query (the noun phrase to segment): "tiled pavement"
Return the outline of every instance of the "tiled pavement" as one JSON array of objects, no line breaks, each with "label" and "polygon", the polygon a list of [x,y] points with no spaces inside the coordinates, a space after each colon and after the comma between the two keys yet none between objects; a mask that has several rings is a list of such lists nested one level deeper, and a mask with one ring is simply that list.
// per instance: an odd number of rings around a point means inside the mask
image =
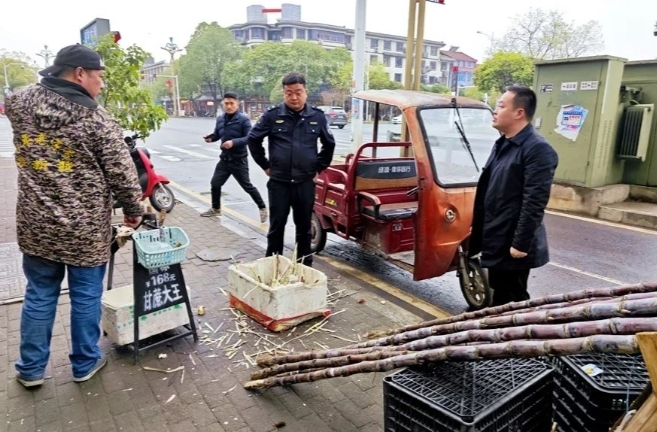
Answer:
[{"label": "tiled pavement", "polygon": [[[269,432],[276,430],[274,423],[285,422],[282,431],[316,432],[327,431],[381,431],[383,424],[382,399],[382,374],[359,375],[249,393],[241,387],[254,367],[247,369],[244,354],[251,354],[262,348],[257,346],[258,336],[244,333],[234,335],[230,346],[240,338],[246,341],[236,356],[229,358],[214,344],[196,344],[188,337],[169,346],[146,351],[139,366],[133,365],[131,352],[114,346],[103,338],[103,348],[111,354],[108,366],[87,383],[77,384],[72,381],[68,357],[70,299],[62,295],[54,329],[51,360],[47,373],[51,376],[42,388],[29,392],[14,380],[14,364],[18,351],[21,303],[0,306],[0,415],[0,431],[195,431]],[[191,208],[180,203],[167,219],[167,224],[183,227],[191,238],[188,259],[183,266],[185,277],[191,288],[192,304],[205,306],[206,314],[199,318],[201,337],[214,339],[236,332],[235,316],[228,308],[227,299],[220,289],[226,287],[229,261],[206,262],[196,257],[195,253],[206,248],[223,248],[240,251],[237,260],[248,261],[263,256],[263,250],[254,243],[222,226],[218,219],[202,218]],[[268,336],[268,340],[279,344],[298,335],[304,335],[285,346],[297,351],[318,347],[318,343],[332,347],[349,344],[340,338],[356,340],[363,331],[417,321],[418,317],[383,299],[348,277],[333,273],[318,260],[316,267],[328,274],[331,291],[349,295],[338,300],[333,311],[345,311],[330,318],[321,331],[304,333],[313,323],[299,326],[293,335]],[[0,183],[5,186],[0,193],[0,243],[15,242],[14,211],[16,173],[11,159],[0,159]],[[130,244],[117,255],[114,286],[119,287],[131,281]],[[143,370],[140,366],[172,369],[185,365],[185,376]],[[262,333],[267,331],[249,321],[249,329]],[[166,359],[157,357],[166,352]]]}]

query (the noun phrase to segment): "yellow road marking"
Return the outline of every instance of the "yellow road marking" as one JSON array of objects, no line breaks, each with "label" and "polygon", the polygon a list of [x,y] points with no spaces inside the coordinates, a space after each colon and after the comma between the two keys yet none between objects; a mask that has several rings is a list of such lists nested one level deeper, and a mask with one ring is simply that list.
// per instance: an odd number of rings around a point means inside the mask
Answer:
[{"label": "yellow road marking", "polygon": [[[382,291],[394,296],[420,310],[438,318],[450,316],[448,312],[406,292],[370,274],[363,272],[352,266],[347,264],[323,255],[321,259],[333,267],[367,283]],[[232,209],[222,208],[222,212],[229,214],[263,232],[266,232],[267,224],[260,224],[259,222]],[[211,200],[205,196],[191,190],[174,182],[170,182],[169,186],[179,190],[184,193],[206,203],[211,204]]]},{"label": "yellow road marking", "polygon": [[442,318],[452,316],[448,312],[432,304],[427,302],[377,278],[350,265],[324,255],[321,258],[335,268],[359,279],[417,308],[437,318]]}]

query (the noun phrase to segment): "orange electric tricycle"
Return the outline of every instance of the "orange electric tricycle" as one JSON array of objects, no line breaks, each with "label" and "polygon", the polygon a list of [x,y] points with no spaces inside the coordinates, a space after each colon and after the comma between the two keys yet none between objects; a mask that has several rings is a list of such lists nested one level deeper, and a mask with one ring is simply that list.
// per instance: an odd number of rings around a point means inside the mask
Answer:
[{"label": "orange electric tricycle", "polygon": [[[374,104],[373,142],[363,144],[353,153],[348,154],[343,163],[333,164],[317,177],[312,230],[312,251],[319,252],[324,248],[328,233],[333,233],[345,239],[355,240],[365,248],[383,256],[393,263],[411,272],[415,281],[438,277],[455,270],[464,296],[471,309],[487,308],[492,297],[486,276],[476,260],[468,258],[467,249],[473,214],[475,190],[481,169],[488,157],[494,142],[500,135],[492,126],[492,111],[485,103],[467,98],[404,90],[367,90],[356,93],[353,97]],[[388,142],[378,142],[380,110],[394,107],[402,111],[408,132],[408,142],[397,139],[401,134],[388,132]]]}]

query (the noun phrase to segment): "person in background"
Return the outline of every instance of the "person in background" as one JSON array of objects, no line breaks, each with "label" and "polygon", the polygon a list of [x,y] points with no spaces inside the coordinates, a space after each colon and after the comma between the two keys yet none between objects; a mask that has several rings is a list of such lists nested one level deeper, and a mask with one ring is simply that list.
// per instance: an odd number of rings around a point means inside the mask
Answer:
[{"label": "person in background", "polygon": [[[282,80],[284,102],[270,109],[263,114],[248,135],[248,145],[253,158],[269,177],[268,186],[270,213],[270,225],[267,237],[268,244],[266,256],[283,253],[285,227],[291,207],[296,230],[297,254],[305,265],[311,266],[313,261],[310,247],[311,239],[311,221],[314,203],[315,191],[314,179],[318,173],[326,169],[331,163],[335,147],[335,140],[329,128],[323,111],[306,103],[307,95],[305,76],[297,72],[291,72],[284,76]],[[268,159],[262,144],[264,138],[268,139]],[[322,145],[322,149],[318,152],[318,139]]]},{"label": "person in background", "polygon": [[221,141],[221,150],[220,159],[216,166],[211,182],[211,191],[212,207],[200,215],[206,217],[221,216],[221,188],[232,175],[245,192],[249,194],[259,209],[261,223],[265,223],[268,215],[266,206],[257,188],[251,183],[249,173],[247,145],[247,136],[251,129],[251,121],[246,114],[239,111],[239,104],[236,93],[226,92],[223,99],[223,105],[224,113],[217,118],[214,132],[204,137],[206,143]]},{"label": "person in background", "polygon": [[103,90],[104,65],[100,56],[93,50],[81,45],[72,45],[58,51],[53,65],[41,71],[41,82],[9,96],[6,101],[6,113],[14,132],[15,158],[18,169],[18,191],[16,217],[18,243],[23,256],[23,269],[27,283],[20,324],[20,354],[16,363],[17,379],[25,388],[43,384],[45,370],[49,360],[51,339],[61,285],[66,272],[68,276],[69,296],[71,304],[71,342],[70,357],[74,382],[85,382],[95,375],[107,362],[99,346],[103,280],[110,254],[111,234],[111,219],[114,197],[122,204],[125,225],[135,228],[142,222],[141,191],[135,167],[123,138],[122,129],[112,116],[94,100]]},{"label": "person in background", "polygon": [[495,142],[492,153],[482,171],[476,192],[472,230],[469,252],[472,257],[481,254],[482,267],[487,268],[489,283],[493,291],[493,306],[529,299],[528,280],[531,269],[541,267],[549,262],[547,235],[543,221],[558,161],[557,153],[544,138],[536,132],[531,123],[536,110],[537,99],[534,91],[526,87],[512,86],[501,97],[493,114],[493,126],[503,135]]}]

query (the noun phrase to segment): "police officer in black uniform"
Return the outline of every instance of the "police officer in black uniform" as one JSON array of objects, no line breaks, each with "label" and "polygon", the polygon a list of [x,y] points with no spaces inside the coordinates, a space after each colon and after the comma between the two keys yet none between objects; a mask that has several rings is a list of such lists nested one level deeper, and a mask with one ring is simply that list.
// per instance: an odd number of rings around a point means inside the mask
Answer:
[{"label": "police officer in black uniform", "polygon": [[[332,160],[336,143],[327,123],[325,114],[319,109],[306,104],[307,94],[305,77],[296,71],[286,74],[282,81],[284,96],[284,102],[264,113],[248,135],[248,146],[254,160],[270,178],[267,184],[269,197],[270,222],[266,255],[283,254],[284,244],[284,231],[291,206],[296,230],[297,253],[305,265],[311,266],[313,260],[310,249],[311,237],[311,219],[313,210],[315,191],[314,179],[318,173],[327,168]],[[265,137],[268,138],[268,160],[262,144]],[[322,150],[318,152],[317,139],[322,143]]]}]

